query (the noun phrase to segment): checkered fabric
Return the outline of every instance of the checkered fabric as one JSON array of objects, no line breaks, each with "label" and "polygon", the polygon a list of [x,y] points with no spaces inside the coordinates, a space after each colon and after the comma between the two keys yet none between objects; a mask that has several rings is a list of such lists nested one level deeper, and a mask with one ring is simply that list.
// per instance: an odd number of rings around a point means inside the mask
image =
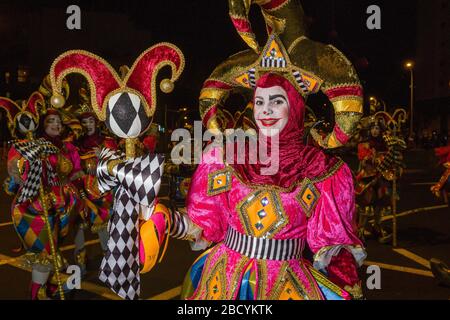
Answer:
[{"label": "checkered fabric", "polygon": [[385,134],[383,138],[386,143],[388,150],[382,161],[378,166],[378,170],[382,171],[391,170],[397,170],[404,167],[403,158],[403,152],[406,148],[406,143],[402,138],[389,135]]},{"label": "checkered fabric", "polygon": [[[99,184],[104,190],[115,184],[119,186],[114,199],[113,212],[108,226],[109,232],[108,248],[101,264],[99,278],[121,297],[125,299],[139,299],[140,285],[139,234],[139,213],[145,208],[152,207],[161,184],[161,179],[163,171],[164,159],[162,155],[149,154],[145,156],[126,160],[118,164],[113,170],[113,176],[109,175],[107,168],[108,160],[103,159],[100,154],[99,168],[97,169]],[[120,157],[112,151],[105,151],[104,155],[110,161]]]},{"label": "checkered fabric", "polygon": [[119,182],[114,175],[110,175],[108,171],[108,163],[112,160],[125,159],[125,155],[117,151],[114,151],[107,148],[103,148],[99,156],[99,160],[96,171],[97,174],[99,191],[102,193],[108,192],[117,186]]},{"label": "checkered fabric", "polygon": [[46,174],[48,182],[51,185],[55,184],[56,174],[48,161],[41,159],[49,155],[59,152],[59,149],[50,142],[42,138],[41,139],[29,141],[22,141],[14,142],[13,146],[20,154],[23,157],[29,162],[29,170],[27,173],[27,178],[23,186],[17,199],[17,203],[21,203],[32,198],[38,194],[43,170],[42,167],[42,162],[44,161],[46,168]]}]

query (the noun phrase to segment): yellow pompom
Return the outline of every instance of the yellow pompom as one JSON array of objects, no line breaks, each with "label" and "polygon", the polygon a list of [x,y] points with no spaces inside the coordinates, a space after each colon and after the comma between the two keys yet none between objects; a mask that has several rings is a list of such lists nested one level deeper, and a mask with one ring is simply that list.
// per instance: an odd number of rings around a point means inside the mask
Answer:
[{"label": "yellow pompom", "polygon": [[62,96],[58,94],[52,96],[50,101],[52,106],[54,106],[56,108],[60,108],[64,106],[65,102],[65,98]]},{"label": "yellow pompom", "polygon": [[174,83],[169,79],[165,79],[161,82],[160,87],[161,91],[163,91],[165,93],[169,93],[173,91],[174,87]]}]

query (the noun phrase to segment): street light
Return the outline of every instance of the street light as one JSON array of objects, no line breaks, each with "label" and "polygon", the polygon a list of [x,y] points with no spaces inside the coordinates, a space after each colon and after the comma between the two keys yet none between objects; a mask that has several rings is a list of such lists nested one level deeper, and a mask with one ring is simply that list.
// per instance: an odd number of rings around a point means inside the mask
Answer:
[{"label": "street light", "polygon": [[410,71],[410,121],[409,140],[413,142],[413,120],[414,100],[414,61],[406,61],[404,65],[405,69]]}]

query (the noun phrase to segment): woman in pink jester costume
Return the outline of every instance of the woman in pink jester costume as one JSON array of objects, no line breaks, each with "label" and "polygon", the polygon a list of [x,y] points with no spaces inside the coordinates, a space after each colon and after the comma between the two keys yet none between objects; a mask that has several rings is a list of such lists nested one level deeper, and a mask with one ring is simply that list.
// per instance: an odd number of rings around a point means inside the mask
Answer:
[{"label": "woman in pink jester costume", "polygon": [[[267,73],[257,80],[254,101],[254,119],[258,127],[259,143],[266,138],[268,151],[279,149],[278,172],[272,175],[262,175],[263,168],[268,168],[268,162],[259,160],[256,164],[250,164],[249,156],[258,151],[246,145],[244,164],[237,164],[237,155],[234,156],[234,164],[228,164],[223,148],[211,146],[203,155],[203,159],[193,176],[186,204],[186,215],[172,209],[171,236],[195,241],[193,247],[199,248],[215,244],[197,259],[186,276],[182,297],[189,299],[341,299],[363,298],[357,270],[366,256],[362,243],[356,234],[354,189],[351,171],[340,159],[328,156],[319,149],[302,143],[305,102],[302,96],[287,78],[275,73]],[[301,255],[307,245],[314,254],[313,265]]]}]

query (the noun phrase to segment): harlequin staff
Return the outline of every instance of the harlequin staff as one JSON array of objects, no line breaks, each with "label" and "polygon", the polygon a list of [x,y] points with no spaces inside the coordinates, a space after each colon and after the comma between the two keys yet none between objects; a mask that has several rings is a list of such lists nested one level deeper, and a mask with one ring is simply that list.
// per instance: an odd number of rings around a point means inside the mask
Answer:
[{"label": "harlequin staff", "polygon": [[[151,154],[136,157],[135,146],[137,138],[149,128],[156,108],[156,75],[163,66],[170,66],[172,71],[171,79],[164,79],[159,86],[164,93],[171,92],[184,67],[184,56],[178,48],[168,43],[161,43],[151,47],[141,54],[130,69],[122,68],[122,77],[103,59],[87,51],[73,50],[62,54],[52,64],[50,75],[54,94],[51,100],[55,107],[60,106],[65,102],[61,94],[61,87],[64,77],[70,73],[79,73],[87,79],[90,89],[92,107],[98,118],[105,122],[110,131],[119,137],[126,139],[126,154],[106,149],[101,152],[97,169],[100,192],[106,192],[118,186],[114,196],[114,209],[109,224],[109,235],[108,248],[100,268],[100,280],[106,284],[123,299],[138,299],[140,291],[140,272],[146,272],[153,266],[170,220],[167,212],[154,202],[160,187],[164,160],[163,155]],[[140,237],[149,237],[153,239],[151,247],[144,246],[144,250],[140,250]],[[140,235],[139,217],[146,221],[142,226]],[[140,271],[140,260],[143,266]]]},{"label": "harlequin staff", "polygon": [[30,165],[30,171],[14,202],[21,203],[33,197],[38,193],[40,202],[42,209],[42,217],[44,221],[48,237],[54,270],[59,292],[60,299],[64,301],[64,294],[61,279],[59,272],[59,264],[51,226],[49,220],[49,216],[47,204],[47,198],[45,193],[41,175],[42,171],[42,163],[46,156],[53,153],[57,153],[57,148],[51,146],[42,139],[35,140],[33,136],[34,131],[38,128],[39,118],[38,106],[43,107],[45,103],[44,97],[38,92],[32,93],[27,102],[23,102],[21,108],[14,102],[7,98],[0,98],[0,107],[6,110],[9,122],[8,123],[9,128],[13,136],[16,136],[16,128],[21,133],[26,136],[27,140],[17,140],[12,144],[22,157],[29,161]]}]

